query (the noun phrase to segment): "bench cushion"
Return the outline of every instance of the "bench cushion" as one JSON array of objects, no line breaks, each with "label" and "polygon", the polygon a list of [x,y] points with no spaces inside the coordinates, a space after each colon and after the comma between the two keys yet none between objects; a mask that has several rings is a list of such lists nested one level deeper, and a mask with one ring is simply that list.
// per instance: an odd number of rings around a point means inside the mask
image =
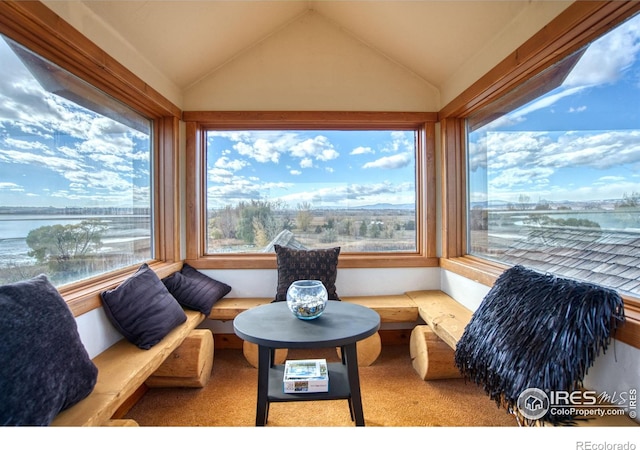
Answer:
[{"label": "bench cushion", "polygon": [[98,371],[81,342],[75,319],[64,300],[44,274],[31,279],[0,287],[0,395],[0,426],[19,425],[40,426],[49,425],[57,414],[82,400],[90,394],[96,382]]},{"label": "bench cushion", "polygon": [[172,330],[179,325],[185,322],[186,318],[184,311],[178,302],[170,293],[154,271],[147,264],[143,264],[138,271],[114,289],[102,292],[101,295],[106,315],[125,338],[142,349],[148,349],[159,342]]}]

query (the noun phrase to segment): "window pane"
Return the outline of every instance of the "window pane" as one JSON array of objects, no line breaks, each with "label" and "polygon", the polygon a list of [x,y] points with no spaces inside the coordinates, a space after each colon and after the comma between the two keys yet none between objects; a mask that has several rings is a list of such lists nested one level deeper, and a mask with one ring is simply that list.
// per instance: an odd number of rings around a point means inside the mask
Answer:
[{"label": "window pane", "polygon": [[74,76],[3,37],[0,41],[0,283],[4,284],[45,272],[56,286],[65,284],[145,261],[152,257],[150,184],[151,122]]},{"label": "window pane", "polygon": [[[640,295],[640,63],[640,17],[636,16],[569,58],[576,60],[570,64],[560,63],[510,94],[468,120],[469,253],[513,265],[518,264],[615,288],[623,292]],[[533,100],[526,94],[537,91],[538,95]],[[504,105],[511,105],[512,109],[499,112]]]},{"label": "window pane", "polygon": [[208,254],[272,252],[274,243],[297,248],[322,248],[340,246],[342,252],[416,252],[416,131],[381,130],[258,130],[228,131],[212,130],[207,132],[207,207],[208,211],[207,250]]}]

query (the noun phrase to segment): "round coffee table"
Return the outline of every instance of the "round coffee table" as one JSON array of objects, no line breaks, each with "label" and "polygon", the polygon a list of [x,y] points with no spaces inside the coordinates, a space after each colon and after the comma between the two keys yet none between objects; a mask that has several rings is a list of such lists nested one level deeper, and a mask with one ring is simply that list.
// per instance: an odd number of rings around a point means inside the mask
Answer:
[{"label": "round coffee table", "polygon": [[[340,301],[329,301],[323,314],[314,320],[302,320],[293,316],[285,302],[277,302],[252,308],[239,314],[234,320],[233,324],[235,332],[241,339],[258,344],[258,380],[256,426],[263,426],[267,423],[269,404],[274,402],[306,401],[348,399],[351,417],[357,426],[364,426],[364,422],[357,360],[356,343],[374,334],[380,327],[380,318],[378,313],[367,307]],[[298,349],[327,348],[341,346],[342,362],[328,364],[329,376],[329,391],[316,393],[283,393],[284,365],[273,364],[275,350],[279,348]]]}]

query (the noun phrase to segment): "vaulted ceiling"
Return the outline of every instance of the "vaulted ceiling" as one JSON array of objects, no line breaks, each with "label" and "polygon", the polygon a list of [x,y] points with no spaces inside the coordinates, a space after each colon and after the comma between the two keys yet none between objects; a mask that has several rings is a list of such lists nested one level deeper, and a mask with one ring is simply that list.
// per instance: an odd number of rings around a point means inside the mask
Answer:
[{"label": "vaulted ceiling", "polygon": [[516,18],[527,13],[531,3],[544,0],[465,1],[461,0],[364,1],[336,0],[301,1],[237,0],[147,0],[83,0],[84,5],[177,87],[183,91],[307,14],[316,13],[362,43],[403,67],[433,86],[438,88],[466,62],[488,45],[499,39],[501,34]]}]

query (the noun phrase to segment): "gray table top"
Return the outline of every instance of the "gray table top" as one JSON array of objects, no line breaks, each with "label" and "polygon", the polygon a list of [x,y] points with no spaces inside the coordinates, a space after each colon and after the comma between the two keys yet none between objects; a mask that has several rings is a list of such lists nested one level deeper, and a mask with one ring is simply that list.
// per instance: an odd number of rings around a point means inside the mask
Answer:
[{"label": "gray table top", "polygon": [[259,306],[243,312],[235,318],[233,324],[235,333],[244,340],[260,345],[273,348],[320,348],[346,345],[356,342],[372,335],[380,328],[380,318],[378,313],[371,309],[360,305],[338,301],[329,301],[324,312],[320,317],[310,320],[299,319],[293,315],[284,301]]}]

